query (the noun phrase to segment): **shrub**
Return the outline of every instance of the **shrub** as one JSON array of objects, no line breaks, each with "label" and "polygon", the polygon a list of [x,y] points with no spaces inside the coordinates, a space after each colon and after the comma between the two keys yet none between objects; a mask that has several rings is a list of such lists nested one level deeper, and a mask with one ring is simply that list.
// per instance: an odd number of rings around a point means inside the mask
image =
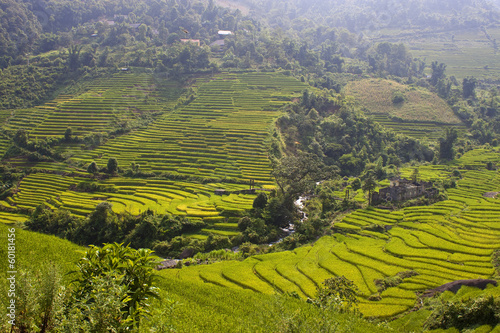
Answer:
[{"label": "shrub", "polygon": [[462,178],[462,176],[461,172],[457,169],[455,169],[454,171],[453,169],[452,176],[460,179]]},{"label": "shrub", "polygon": [[118,168],[118,163],[116,158],[109,158],[107,163],[107,167],[108,173],[112,174],[116,172],[117,172]]},{"label": "shrub", "polygon": [[399,91],[396,91],[393,95],[392,102],[395,104],[399,104],[405,102],[406,99],[403,93]]},{"label": "shrub", "polygon": [[[110,320],[114,326],[117,319],[122,318],[119,322],[120,326],[133,327],[139,327],[141,317],[149,315],[147,300],[152,297],[159,298],[154,284],[157,276],[154,271],[159,262],[158,258],[152,255],[152,251],[148,249],[142,249],[136,250],[118,243],[106,244],[101,248],[92,245],[82,259],[77,263],[78,275],[74,282],[76,286],[75,295],[77,299],[85,300],[84,304],[91,303],[97,309],[103,310],[104,319],[100,313],[92,313],[98,317],[97,321],[104,324]],[[116,311],[109,313],[110,307]],[[119,304],[119,317],[117,307]],[[107,308],[109,316],[106,315]]]},{"label": "shrub", "polygon": [[466,328],[484,325],[496,326],[500,321],[500,297],[495,298],[492,296],[440,303],[428,318],[424,325],[424,329],[445,329],[455,327],[461,331]]},{"label": "shrub", "polygon": [[339,311],[348,311],[359,302],[356,296],[359,290],[353,281],[349,280],[343,276],[339,276],[327,279],[322,283],[323,287],[318,287],[316,297],[312,302],[322,307],[328,308],[332,307]]},{"label": "shrub", "polygon": [[376,285],[379,292],[381,292],[391,287],[395,287],[402,283],[403,279],[418,275],[419,275],[416,271],[410,270],[411,271],[406,271],[397,273],[396,276],[393,276],[387,277],[383,279],[378,279],[374,280],[374,284]]},{"label": "shrub", "polygon": [[266,207],[268,200],[266,193],[262,192],[258,194],[253,203],[253,208],[256,209],[263,209]]}]

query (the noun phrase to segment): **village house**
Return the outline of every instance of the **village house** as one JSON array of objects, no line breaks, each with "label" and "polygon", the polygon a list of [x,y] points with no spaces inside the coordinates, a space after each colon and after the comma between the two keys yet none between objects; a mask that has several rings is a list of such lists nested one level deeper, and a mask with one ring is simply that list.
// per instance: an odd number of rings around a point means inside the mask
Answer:
[{"label": "village house", "polygon": [[129,27],[133,29],[138,30],[139,28],[142,24],[143,23],[132,23],[134,24],[129,24]]},{"label": "village house", "polygon": [[435,188],[434,188],[432,183],[428,182],[413,182],[409,180],[405,179],[397,178],[391,178],[390,181],[390,186],[385,188],[380,189],[379,191],[372,194],[371,202],[376,204],[381,202],[388,201],[403,201],[408,200],[422,196],[426,196],[427,197],[436,195],[439,191]]},{"label": "village house", "polygon": [[222,39],[218,39],[220,40],[217,40],[213,42],[208,46],[213,47],[218,47],[220,52],[221,51],[222,51],[225,45],[225,41]]}]

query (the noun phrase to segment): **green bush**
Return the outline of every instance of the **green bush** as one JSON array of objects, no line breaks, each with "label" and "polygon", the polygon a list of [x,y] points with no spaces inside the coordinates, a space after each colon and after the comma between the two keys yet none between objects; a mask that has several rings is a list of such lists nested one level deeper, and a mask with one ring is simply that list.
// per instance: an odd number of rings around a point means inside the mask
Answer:
[{"label": "green bush", "polygon": [[324,308],[332,308],[341,312],[349,311],[358,304],[357,293],[358,295],[359,290],[354,282],[342,276],[339,276],[327,279],[322,283],[323,285],[318,288],[316,298],[312,302]]},{"label": "green bush", "polygon": [[437,306],[428,318],[424,325],[424,329],[447,329],[453,327],[461,330],[482,325],[490,325],[493,327],[500,323],[500,297],[487,296],[456,301],[443,302]]},{"label": "green bush", "polygon": [[97,319],[104,324],[108,321],[112,321],[112,326],[120,325],[125,331],[127,327],[139,327],[141,318],[149,314],[148,306],[148,298],[158,298],[158,294],[154,285],[157,276],[154,271],[160,259],[152,255],[152,251],[148,249],[135,250],[117,243],[106,244],[101,248],[92,245],[82,259],[77,264],[78,269],[77,276],[74,281],[75,285],[75,297],[80,300],[85,300],[84,304],[94,303],[94,308],[99,311],[91,311],[92,315],[101,316],[101,309],[104,314],[110,307],[116,311],[107,317]]},{"label": "green bush", "polygon": [[402,92],[398,91],[396,91],[393,95],[392,100],[393,104],[398,104],[402,103],[406,101],[406,98]]}]

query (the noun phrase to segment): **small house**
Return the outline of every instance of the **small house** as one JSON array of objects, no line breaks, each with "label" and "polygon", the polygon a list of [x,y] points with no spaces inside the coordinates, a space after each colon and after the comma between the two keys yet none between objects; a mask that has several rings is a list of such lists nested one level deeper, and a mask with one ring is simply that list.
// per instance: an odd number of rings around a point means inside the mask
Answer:
[{"label": "small house", "polygon": [[220,196],[224,195],[228,195],[231,193],[227,191],[222,189],[216,189],[214,192],[215,195],[220,195]]},{"label": "small house", "polygon": [[107,25],[112,26],[116,25],[115,24],[115,21],[114,20],[110,20],[105,18],[103,19],[101,19],[100,22]]},{"label": "small house", "polygon": [[232,32],[230,31],[224,30],[220,30],[219,29],[218,34],[220,37],[224,37],[232,35]]}]

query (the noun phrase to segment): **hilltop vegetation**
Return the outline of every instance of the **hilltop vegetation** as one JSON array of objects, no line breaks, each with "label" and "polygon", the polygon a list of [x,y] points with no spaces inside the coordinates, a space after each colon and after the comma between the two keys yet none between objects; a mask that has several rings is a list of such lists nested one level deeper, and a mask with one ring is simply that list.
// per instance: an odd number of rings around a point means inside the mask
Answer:
[{"label": "hilltop vegetation", "polygon": [[352,95],[366,114],[387,114],[390,118],[419,122],[432,122],[446,124],[459,124],[460,120],[442,98],[421,88],[412,88],[393,81],[371,79],[351,82],[345,87],[346,94]]}]

